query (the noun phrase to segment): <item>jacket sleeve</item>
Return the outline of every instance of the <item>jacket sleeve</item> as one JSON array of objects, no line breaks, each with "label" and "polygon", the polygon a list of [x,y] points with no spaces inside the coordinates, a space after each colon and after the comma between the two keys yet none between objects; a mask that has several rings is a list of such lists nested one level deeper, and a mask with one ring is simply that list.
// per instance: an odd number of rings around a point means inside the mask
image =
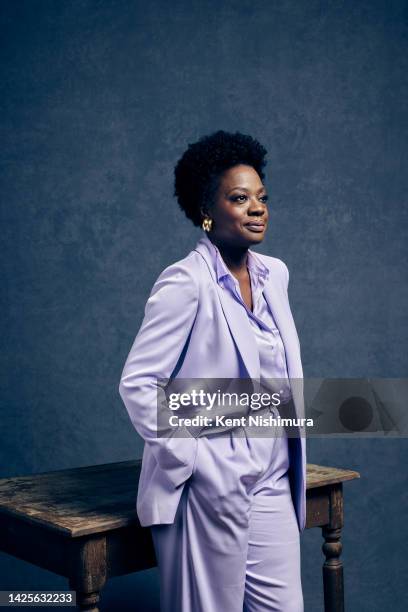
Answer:
[{"label": "jacket sleeve", "polygon": [[185,429],[181,437],[170,434],[166,437],[157,437],[158,409],[158,402],[166,401],[165,394],[157,379],[170,378],[192,328],[198,306],[198,285],[188,267],[181,261],[171,265],[164,269],[155,282],[145,307],[144,317],[124,366],[119,386],[119,392],[134,427],[151,449],[157,462],[174,485],[178,486],[188,478],[193,469],[197,448],[197,440]]}]

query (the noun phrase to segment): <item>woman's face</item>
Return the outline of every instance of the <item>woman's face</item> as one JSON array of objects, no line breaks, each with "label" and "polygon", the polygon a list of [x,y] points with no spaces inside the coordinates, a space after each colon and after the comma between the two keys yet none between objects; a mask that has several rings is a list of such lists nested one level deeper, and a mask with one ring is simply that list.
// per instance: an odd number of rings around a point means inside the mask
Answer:
[{"label": "woman's face", "polygon": [[240,164],[229,169],[222,174],[213,205],[209,212],[213,222],[213,228],[210,232],[210,236],[214,238],[217,243],[248,248],[252,245],[261,243],[264,238],[268,221],[267,192],[256,170],[251,166]]}]

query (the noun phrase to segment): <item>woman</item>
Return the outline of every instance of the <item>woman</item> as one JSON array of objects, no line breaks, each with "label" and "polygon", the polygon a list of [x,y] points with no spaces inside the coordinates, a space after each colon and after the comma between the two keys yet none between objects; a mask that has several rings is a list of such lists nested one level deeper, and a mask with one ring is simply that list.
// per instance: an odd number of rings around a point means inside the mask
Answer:
[{"label": "woman", "polygon": [[151,527],[160,576],[161,612],[258,612],[262,611],[303,612],[303,599],[301,582],[299,535],[305,527],[305,480],[306,470],[305,439],[300,436],[251,437],[243,426],[215,434],[204,428],[197,435],[186,427],[180,436],[157,437],[158,417],[157,407],[161,379],[251,379],[255,381],[280,380],[283,403],[302,416],[302,394],[292,382],[303,378],[299,343],[288,300],[288,269],[280,259],[256,253],[249,248],[262,242],[268,225],[268,196],[263,182],[266,151],[262,145],[248,135],[218,131],[190,145],[177,164],[175,171],[175,193],[181,208],[194,225],[203,228],[204,234],[187,256],[165,268],[155,282],[146,305],[144,318],[123,370],[119,390],[134,427],[145,441],[136,510],[142,525]]}]

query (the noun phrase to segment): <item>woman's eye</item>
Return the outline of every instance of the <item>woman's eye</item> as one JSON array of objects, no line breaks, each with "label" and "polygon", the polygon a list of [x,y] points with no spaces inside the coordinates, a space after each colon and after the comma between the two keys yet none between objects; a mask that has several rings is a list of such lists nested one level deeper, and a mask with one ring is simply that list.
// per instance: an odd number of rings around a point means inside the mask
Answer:
[{"label": "woman's eye", "polygon": [[[246,201],[247,197],[246,195],[242,194],[240,195],[234,196],[230,199],[235,202],[242,202]],[[266,195],[260,197],[259,199],[265,203],[267,202],[269,198],[268,195],[264,194]]]}]

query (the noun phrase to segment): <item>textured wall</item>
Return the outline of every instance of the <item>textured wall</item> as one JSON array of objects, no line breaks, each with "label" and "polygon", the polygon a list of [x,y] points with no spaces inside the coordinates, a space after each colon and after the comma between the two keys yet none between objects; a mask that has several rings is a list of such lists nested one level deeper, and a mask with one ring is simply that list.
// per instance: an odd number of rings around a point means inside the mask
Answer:
[{"label": "textured wall", "polygon": [[[214,129],[240,130],[258,137],[269,150],[268,180],[271,202],[270,234],[258,250],[285,259],[291,273],[290,298],[301,341],[305,376],[404,376],[407,371],[407,250],[406,246],[408,174],[406,149],[408,80],[407,2],[379,0],[354,1],[178,0],[171,1],[3,0],[1,4],[1,229],[3,302],[1,368],[2,389],[0,467],[3,476],[130,459],[140,456],[142,446],[116,391],[122,367],[142,319],[144,305],[156,276],[168,264],[186,255],[201,235],[180,212],[172,196],[174,164],[187,143]],[[362,480],[345,485],[346,519],[344,546],[347,609],[351,612],[402,611],[406,572],[403,563],[401,504],[406,502],[407,440],[311,440],[308,461],[360,470]],[[108,583],[101,610],[116,610],[114,602],[121,598],[121,610],[135,610],[133,599],[151,601],[136,609],[157,610],[157,570]],[[303,540],[305,610],[312,612],[322,609],[320,534],[307,531]],[[1,588],[66,588],[63,580],[1,555]]]}]

